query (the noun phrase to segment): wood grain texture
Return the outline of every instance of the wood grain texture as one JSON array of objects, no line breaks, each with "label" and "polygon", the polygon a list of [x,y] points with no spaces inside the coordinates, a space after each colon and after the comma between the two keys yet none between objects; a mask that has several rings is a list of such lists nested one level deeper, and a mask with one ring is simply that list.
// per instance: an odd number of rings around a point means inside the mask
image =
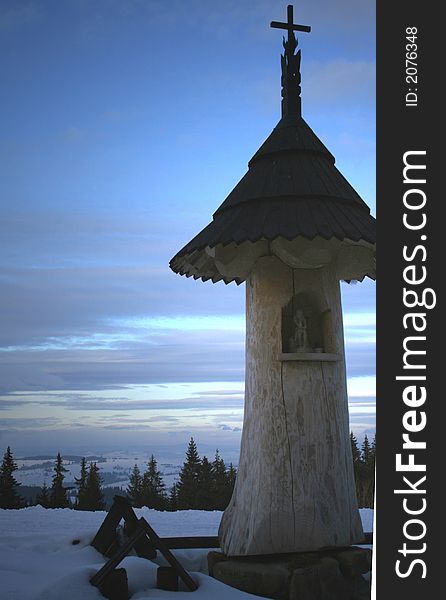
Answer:
[{"label": "wood grain texture", "polygon": [[[312,270],[293,270],[272,256],[260,259],[246,282],[246,382],[244,423],[239,468],[233,496],[220,524],[219,535],[223,551],[229,555],[251,555],[316,550],[326,546],[339,547],[359,542],[364,538],[356,499],[350,443],[342,319],[339,284],[331,268]],[[331,311],[330,351],[341,356],[338,362],[280,361],[282,351],[281,328],[282,307],[287,304],[292,296],[300,292],[312,293],[321,312]]]}]

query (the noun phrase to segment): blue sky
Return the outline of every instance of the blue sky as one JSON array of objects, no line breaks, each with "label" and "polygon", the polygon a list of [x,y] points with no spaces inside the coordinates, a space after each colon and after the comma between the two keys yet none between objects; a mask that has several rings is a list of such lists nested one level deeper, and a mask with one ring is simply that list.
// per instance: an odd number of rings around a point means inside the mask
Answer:
[{"label": "blue sky", "polygon": [[[168,268],[169,259],[209,221],[213,213],[245,172],[250,159],[280,118],[280,68],[281,32],[269,28],[270,20],[285,20],[286,2],[271,0],[228,0],[216,3],[202,0],[41,0],[37,2],[3,0],[0,6],[0,71],[3,84],[0,135],[1,252],[0,259],[0,446],[11,444],[17,453],[67,451],[103,451],[184,445],[192,434],[206,451],[217,447],[237,455],[243,414],[244,345],[244,286],[196,282],[174,275]],[[336,157],[338,167],[375,212],[375,6],[371,0],[303,0],[295,5],[295,20],[312,26],[312,34],[301,34],[303,116]],[[358,435],[374,430],[375,283],[368,281],[354,286],[342,284],[352,427]]]}]

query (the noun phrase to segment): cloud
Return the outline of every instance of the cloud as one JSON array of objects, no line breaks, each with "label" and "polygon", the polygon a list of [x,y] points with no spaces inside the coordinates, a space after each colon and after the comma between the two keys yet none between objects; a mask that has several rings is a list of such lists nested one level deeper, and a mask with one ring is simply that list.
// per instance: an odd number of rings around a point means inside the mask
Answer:
[{"label": "cloud", "polygon": [[0,419],[0,429],[6,429],[9,431],[14,430],[18,431],[23,429],[44,430],[50,427],[61,425],[62,423],[61,419],[53,417],[27,418],[22,417],[20,418],[14,418],[4,418]]},{"label": "cloud", "polygon": [[223,431],[240,431],[240,428],[234,428],[226,424],[219,424],[218,427],[220,429]]},{"label": "cloud", "polygon": [[[217,379],[229,382],[244,382],[244,332],[220,329],[212,330],[182,331],[180,317],[177,330],[136,333],[123,340],[119,331],[110,333],[110,341],[101,345],[94,336],[85,338],[84,347],[75,344],[70,348],[68,339],[59,347],[44,347],[49,342],[42,340],[42,349],[19,349],[1,353],[2,362],[0,370],[3,375],[2,386],[4,391],[21,390],[86,390],[116,389],[137,384],[163,384],[177,382],[211,382]],[[363,331],[354,331],[347,340],[347,364],[349,377],[370,376],[375,373],[375,345],[368,339],[373,331],[366,327]],[[214,397],[218,400],[222,397],[215,392]]]},{"label": "cloud", "polygon": [[235,286],[213,286],[186,280],[174,275],[167,266],[163,269],[159,267],[119,266],[111,267],[3,269],[0,275],[3,291],[0,303],[2,310],[2,326],[0,337],[2,346],[33,344],[48,337],[86,336],[87,332],[108,333],[126,328],[114,327],[107,321],[113,318],[142,318],[146,316],[195,315],[226,315],[230,312],[243,312],[243,292]]},{"label": "cloud", "polygon": [[[225,380],[242,381],[244,376],[244,287],[205,284],[176,276],[169,269],[167,263],[176,242],[159,242],[163,231],[161,222],[149,224],[146,219],[94,213],[87,219],[83,214],[71,211],[35,212],[31,217],[9,210],[1,225],[9,251],[0,260],[26,263],[21,266],[5,266],[0,272],[2,291],[0,298],[0,331],[2,383],[3,390],[51,389],[105,389],[147,382],[192,381],[213,381],[218,373]],[[357,286],[342,286],[344,309],[358,315],[351,327],[346,319],[349,371],[353,375],[370,373],[374,365],[372,323],[360,321],[369,318],[374,309],[373,283],[365,282]],[[150,232],[147,249],[140,260],[133,245],[143,237],[146,230]],[[94,264],[75,265],[89,260]],[[31,260],[40,266],[29,265]]]},{"label": "cloud", "polygon": [[[69,411],[83,412],[122,411],[126,413],[134,410],[136,416],[141,411],[207,410],[213,410],[219,408],[243,410],[243,394],[237,397],[213,396],[194,394],[178,398],[148,398],[140,400],[132,400],[133,392],[138,386],[128,387],[128,395],[120,397],[94,395],[92,392],[77,393],[44,391],[25,394],[21,393],[14,393],[7,396],[0,397],[0,408],[11,409],[17,409],[24,406],[34,407],[38,406],[47,407],[51,409],[62,408]],[[100,418],[113,419],[127,419],[126,415],[114,415]],[[158,417],[156,415],[149,418],[155,421]],[[138,421],[146,417],[137,416]]]},{"label": "cloud", "polygon": [[[57,389],[64,385],[63,379],[53,374],[47,373],[41,365],[31,364],[26,360],[15,363],[7,362],[0,362],[0,393],[15,390],[50,389]],[[0,402],[0,410],[4,410],[10,403]],[[0,352],[0,359],[2,358]]]},{"label": "cloud", "polygon": [[[186,280],[150,269],[93,269],[52,269],[10,270],[4,273],[4,293],[0,300],[4,321],[1,335],[3,350],[0,354],[1,386],[3,390],[117,389],[134,384],[192,381],[244,381],[244,342],[243,289],[213,286]],[[375,370],[375,351],[373,317],[373,301],[366,286],[362,300],[360,285],[344,291],[345,303],[353,305],[354,310],[345,314],[345,323],[348,376],[373,375]],[[358,310],[366,299],[365,313]],[[177,314],[181,310],[190,314]]]},{"label": "cloud", "polygon": [[[11,80],[7,94],[6,141],[4,145],[6,196],[0,227],[3,249],[0,258],[0,375],[2,416],[62,414],[64,427],[43,441],[25,420],[26,432],[13,438],[32,445],[74,443],[78,426],[83,440],[111,445],[144,443],[146,432],[169,443],[198,429],[207,441],[235,438],[241,423],[244,371],[244,289],[187,280],[169,272],[169,258],[207,223],[215,209],[243,173],[247,160],[268,132],[279,109],[279,69],[280,33],[269,30],[270,19],[285,19],[285,7],[274,0],[229,0],[224,3],[142,0],[57,3],[50,9],[44,4],[7,2],[0,9],[1,29],[22,33],[7,40],[13,50],[5,55]],[[312,36],[302,36],[304,109],[311,125],[346,158],[348,178],[371,187],[374,131],[374,2],[349,0],[303,0],[295,10],[296,20],[313,26]],[[369,281],[357,286],[342,286],[349,378],[356,378],[354,413],[370,429],[373,400],[368,378],[374,375],[374,287]],[[174,385],[199,382],[206,388],[169,395]],[[181,61],[176,47],[165,43],[170,39],[181,40]],[[159,386],[146,395],[140,390],[146,385]],[[20,425],[7,421],[6,430]],[[213,389],[216,378],[223,384]]]},{"label": "cloud", "polygon": [[368,399],[376,396],[376,378],[374,374],[372,375],[366,375],[351,377],[348,378],[347,385],[349,396],[353,398],[359,398]]},{"label": "cloud", "polygon": [[[146,455],[154,452],[157,457],[165,455],[171,457],[176,453],[178,461],[182,461],[189,437],[194,436],[199,445],[200,453],[213,453],[217,447],[224,451],[225,460],[234,460],[238,457],[243,410],[241,406],[237,411],[230,409],[231,414],[227,414],[215,405],[210,408],[206,407],[204,411],[189,409],[176,415],[172,415],[169,408],[156,408],[152,419],[149,413],[140,418],[138,411],[131,417],[123,417],[118,413],[111,415],[99,413],[99,416],[84,414],[81,423],[78,418],[66,421],[64,416],[59,417],[59,426],[53,417],[48,418],[40,417],[37,421],[30,418],[7,420],[1,420],[0,438],[4,446],[10,444],[17,453],[52,452],[57,448],[65,452],[71,451],[86,453],[93,449],[97,452],[142,452]],[[375,425],[374,398],[367,398],[367,402],[350,402],[350,427],[360,440],[366,432],[369,436],[374,434]],[[227,459],[226,451],[232,455]]]}]

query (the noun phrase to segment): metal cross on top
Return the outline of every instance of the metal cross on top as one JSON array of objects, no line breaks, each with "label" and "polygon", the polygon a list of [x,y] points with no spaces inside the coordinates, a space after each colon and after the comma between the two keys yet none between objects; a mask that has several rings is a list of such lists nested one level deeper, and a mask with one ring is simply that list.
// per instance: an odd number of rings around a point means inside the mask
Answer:
[{"label": "metal cross on top", "polygon": [[288,31],[288,40],[290,40],[290,37],[293,31],[311,32],[311,27],[309,26],[293,24],[293,5],[287,5],[287,23],[282,22],[272,21],[270,25],[271,27],[276,28],[284,29]]}]

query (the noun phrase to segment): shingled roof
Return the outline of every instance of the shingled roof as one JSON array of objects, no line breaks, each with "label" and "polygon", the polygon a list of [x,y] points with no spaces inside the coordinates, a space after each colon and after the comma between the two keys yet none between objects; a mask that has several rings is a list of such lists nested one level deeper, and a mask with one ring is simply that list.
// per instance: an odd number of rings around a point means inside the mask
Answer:
[{"label": "shingled roof", "polygon": [[333,156],[301,116],[300,105],[300,51],[294,55],[296,44],[292,41],[284,44],[285,52],[282,58],[282,98],[282,119],[249,162],[247,172],[213,215],[213,220],[172,258],[169,265],[174,272],[197,278],[241,282],[243,278],[223,276],[213,258],[212,249],[233,244],[239,246],[246,242],[273,241],[280,237],[290,241],[297,238],[348,241],[373,246],[375,242],[375,219],[371,216],[369,208],[335,166],[335,160]]},{"label": "shingled roof", "polygon": [[[291,240],[300,236],[312,240],[318,236],[324,239],[350,240],[354,242],[364,241],[374,245],[376,240],[375,219],[371,216],[369,208],[335,166],[335,159],[303,119],[299,118],[293,122],[281,121],[250,161],[248,171],[214,214],[212,222],[179,251],[170,262],[171,269],[178,273],[206,279],[214,279],[210,274],[208,265],[201,275],[196,271],[197,255],[205,249],[232,243],[239,245],[247,241],[254,242],[262,240],[272,241],[279,237]],[[223,279],[215,271],[216,279]]]}]

